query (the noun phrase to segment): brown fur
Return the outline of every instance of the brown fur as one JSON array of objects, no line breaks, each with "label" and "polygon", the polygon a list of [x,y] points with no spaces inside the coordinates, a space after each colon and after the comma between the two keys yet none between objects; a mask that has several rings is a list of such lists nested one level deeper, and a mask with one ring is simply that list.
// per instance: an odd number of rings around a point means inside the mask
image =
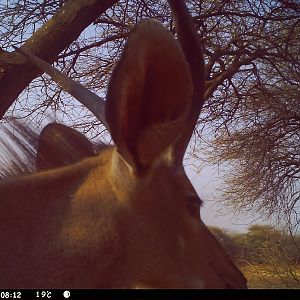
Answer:
[{"label": "brown fur", "polygon": [[[199,211],[201,202],[185,174],[182,165],[174,164],[174,144],[184,128],[190,107],[193,88],[189,68],[181,49],[170,33],[156,21],[148,20],[141,23],[132,35],[110,82],[107,104],[107,120],[116,146],[104,149],[98,156],[90,157],[66,166],[62,163],[56,168],[30,175],[7,179],[0,182],[0,287],[7,288],[83,288],[116,287],[203,288],[246,287],[245,279],[200,219]],[[48,154],[56,155],[54,146]]]}]

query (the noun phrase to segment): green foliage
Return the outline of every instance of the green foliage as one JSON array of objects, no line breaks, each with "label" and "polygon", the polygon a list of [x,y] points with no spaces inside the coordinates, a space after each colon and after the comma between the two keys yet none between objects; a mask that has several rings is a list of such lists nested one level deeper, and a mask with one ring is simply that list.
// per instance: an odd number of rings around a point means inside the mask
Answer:
[{"label": "green foliage", "polygon": [[228,232],[224,229],[217,227],[213,226],[209,226],[209,229],[221,244],[226,251],[230,256],[231,258],[235,259],[240,257],[240,253],[241,249],[240,244],[235,241],[236,237],[240,235],[237,234],[233,235]]},{"label": "green foliage", "polygon": [[251,287],[300,287],[300,234],[292,236],[283,230],[277,229],[268,225],[251,225],[246,233],[233,233],[217,227],[209,227],[211,231],[234,261],[240,265],[246,276],[251,283]]}]

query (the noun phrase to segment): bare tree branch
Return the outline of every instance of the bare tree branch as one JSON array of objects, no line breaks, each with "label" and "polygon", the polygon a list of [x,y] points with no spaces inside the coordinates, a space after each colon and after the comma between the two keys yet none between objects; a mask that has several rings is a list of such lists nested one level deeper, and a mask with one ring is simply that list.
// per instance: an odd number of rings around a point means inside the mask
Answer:
[{"label": "bare tree branch", "polygon": [[[84,29],[116,2],[116,0],[89,0],[85,1],[75,0],[66,3],[53,17],[53,18],[43,25],[31,38],[27,40],[23,47],[32,53],[51,63],[55,60],[60,52],[68,46],[71,42],[75,40]],[[28,84],[42,72],[30,63],[23,62],[25,59],[14,53],[3,53],[0,58],[0,65],[3,75],[0,81],[0,119],[6,111]]]}]

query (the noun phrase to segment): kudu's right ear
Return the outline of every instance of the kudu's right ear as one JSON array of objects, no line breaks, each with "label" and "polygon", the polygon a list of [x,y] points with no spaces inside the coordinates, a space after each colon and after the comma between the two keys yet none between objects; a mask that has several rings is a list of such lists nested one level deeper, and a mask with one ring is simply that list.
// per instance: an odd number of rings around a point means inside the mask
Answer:
[{"label": "kudu's right ear", "polygon": [[164,151],[169,148],[180,134],[185,124],[187,113],[190,108],[192,92],[192,83],[190,71],[181,48],[170,32],[163,27],[160,23],[152,19],[148,19],[141,22],[135,29],[127,42],[124,52],[111,77],[106,105],[106,117],[112,137],[120,154],[132,167],[138,170],[144,170],[150,167],[155,160],[159,159]]}]

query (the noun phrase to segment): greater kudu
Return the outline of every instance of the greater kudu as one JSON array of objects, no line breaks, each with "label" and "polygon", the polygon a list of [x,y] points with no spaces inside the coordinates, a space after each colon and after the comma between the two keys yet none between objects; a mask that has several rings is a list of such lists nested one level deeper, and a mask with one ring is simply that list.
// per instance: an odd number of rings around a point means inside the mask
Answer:
[{"label": "greater kudu", "polygon": [[128,40],[122,56],[111,77],[104,113],[104,104],[93,94],[56,71],[44,62],[23,50],[24,54],[85,105],[107,126],[116,146],[108,146],[95,157],[87,144],[83,160],[73,159],[65,164],[64,160],[52,162],[51,157],[60,156],[60,152],[78,151],[73,146],[75,140],[81,145],[86,143],[85,139],[63,127],[52,125],[47,128],[50,138],[57,134],[65,136],[67,145],[72,145],[70,150],[59,142],[53,142],[54,147],[43,148],[43,141],[37,155],[46,156],[47,166],[39,169],[47,169],[33,174],[5,179],[0,182],[0,288],[87,288],[98,287],[241,288],[246,288],[247,281],[200,219],[200,200],[184,172],[182,160],[203,103],[204,77],[204,65],[201,48],[190,16],[183,1],[169,1],[176,23],[179,45],[171,33],[155,20],[144,20],[135,29]]}]

